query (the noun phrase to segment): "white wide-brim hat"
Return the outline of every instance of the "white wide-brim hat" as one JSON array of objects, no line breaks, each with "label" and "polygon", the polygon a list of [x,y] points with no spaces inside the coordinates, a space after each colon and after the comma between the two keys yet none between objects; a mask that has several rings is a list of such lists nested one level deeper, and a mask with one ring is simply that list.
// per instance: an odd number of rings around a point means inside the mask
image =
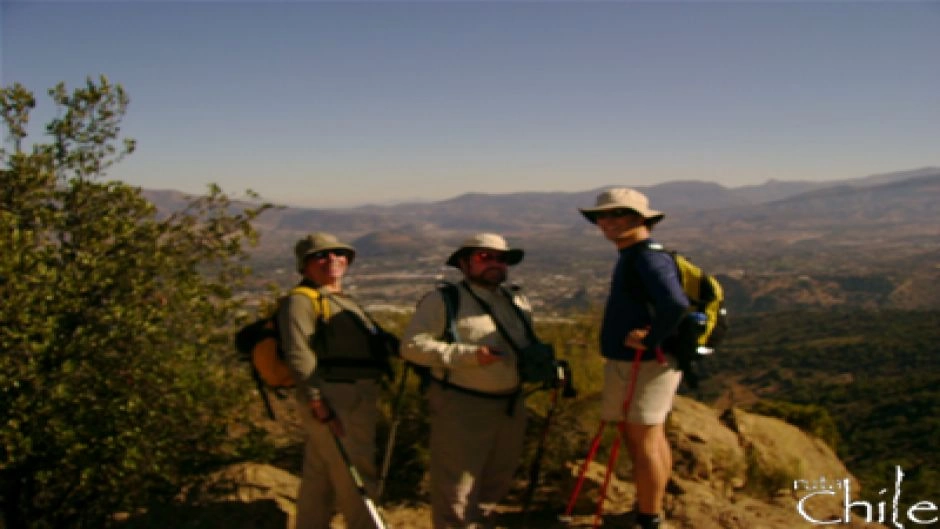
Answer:
[{"label": "white wide-brim hat", "polygon": [[594,208],[578,209],[589,221],[596,224],[596,216],[598,212],[620,209],[629,209],[644,217],[650,226],[657,223],[663,219],[665,215],[661,212],[650,208],[648,198],[643,194],[633,189],[627,188],[611,188],[598,195]]},{"label": "white wide-brim hat", "polygon": [[505,252],[506,258],[506,263],[511,266],[517,264],[523,259],[524,253],[523,249],[511,248],[502,236],[491,233],[479,233],[465,240],[457,250],[453,252],[446,262],[447,265],[458,267],[460,258],[467,252],[478,249],[484,249]]}]

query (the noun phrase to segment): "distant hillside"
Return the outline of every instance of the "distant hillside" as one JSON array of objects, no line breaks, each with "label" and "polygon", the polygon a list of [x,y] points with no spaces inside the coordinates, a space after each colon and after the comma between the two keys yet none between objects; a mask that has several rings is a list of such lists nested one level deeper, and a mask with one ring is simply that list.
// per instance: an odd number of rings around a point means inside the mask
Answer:
[{"label": "distant hillside", "polygon": [[762,184],[739,187],[732,190],[736,196],[751,203],[762,203],[775,201],[821,189],[843,185],[848,185],[857,187],[877,185],[905,180],[922,176],[928,176],[940,173],[940,168],[928,167],[913,170],[874,175],[835,182],[788,181],[770,180]]},{"label": "distant hillside", "polygon": [[[897,211],[905,215],[924,210],[925,200],[934,195],[940,169],[922,169],[847,181],[822,183],[770,181],[761,185],[730,189],[715,183],[696,181],[677,181],[636,188],[649,195],[652,206],[667,213],[666,228],[676,218],[682,222],[777,221],[792,222],[796,221],[811,222],[820,216],[839,220],[848,212],[852,219],[877,220],[865,216],[862,208],[874,207],[876,211]],[[487,230],[508,233],[527,234],[586,227],[577,208],[591,207],[601,188],[577,192],[534,192],[499,194],[468,193],[445,201],[336,209],[284,208],[266,213],[258,224],[268,230],[305,231],[324,230],[350,237],[362,236],[371,231],[420,227],[421,231],[468,232]],[[172,191],[145,191],[146,195],[162,210],[178,209],[184,202],[184,194]],[[707,211],[711,214],[704,219],[696,219],[692,216]]]},{"label": "distant hillside", "polygon": [[[714,183],[688,181],[667,183],[641,188],[667,216],[653,236],[724,278],[729,294],[729,304],[736,312],[781,310],[790,307],[828,308],[846,305],[858,307],[928,308],[940,305],[936,289],[940,224],[940,169],[924,169],[827,184],[771,183],[733,190]],[[470,233],[486,230],[504,234],[512,244],[526,248],[526,258],[516,275],[544,307],[588,307],[603,302],[614,250],[577,211],[592,205],[601,188],[579,192],[538,192],[495,195],[471,193],[440,202],[337,209],[280,208],[266,212],[255,223],[262,235],[255,260],[258,277],[275,278],[284,285],[294,280],[290,264],[293,242],[310,231],[328,231],[356,244],[362,257],[354,267],[355,283],[361,296],[408,307],[442,270],[443,259]],[[184,195],[175,192],[145,191],[162,211],[182,207]],[[399,284],[390,284],[389,275],[402,272],[411,278]],[[765,203],[752,201],[760,195],[778,197]],[[272,275],[273,269],[286,269],[279,275]],[[423,284],[413,278],[427,277]]]},{"label": "distant hillside", "polygon": [[429,237],[421,235],[421,229],[396,229],[371,232],[352,241],[352,245],[356,248],[358,255],[362,257],[371,257],[396,255],[406,257],[413,256],[425,252],[429,245]]},{"label": "distant hillside", "polygon": [[768,219],[791,226],[828,224],[839,226],[850,222],[854,224],[898,226],[908,224],[934,224],[940,221],[940,208],[936,207],[936,200],[940,193],[940,169],[934,173],[886,183],[865,185],[853,185],[847,184],[815,190],[778,200],[757,205],[730,209],[715,215],[719,218],[750,221]]}]

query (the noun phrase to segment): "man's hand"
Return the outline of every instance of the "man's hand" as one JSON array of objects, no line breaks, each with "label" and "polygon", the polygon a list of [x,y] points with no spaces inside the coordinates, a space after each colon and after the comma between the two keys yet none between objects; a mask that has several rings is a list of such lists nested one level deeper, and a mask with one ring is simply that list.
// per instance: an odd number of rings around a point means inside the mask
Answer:
[{"label": "man's hand", "polygon": [[502,353],[499,352],[484,345],[477,349],[476,354],[478,362],[480,366],[486,366],[502,360]]},{"label": "man's hand", "polygon": [[342,424],[332,408],[328,404],[325,399],[321,398],[308,400],[308,405],[315,419],[327,425],[335,435],[340,437],[344,435],[344,430]]},{"label": "man's hand", "polygon": [[645,350],[646,348],[642,341],[648,334],[648,329],[643,329],[639,328],[637,329],[633,329],[627,336],[624,342],[625,346],[637,350]]}]

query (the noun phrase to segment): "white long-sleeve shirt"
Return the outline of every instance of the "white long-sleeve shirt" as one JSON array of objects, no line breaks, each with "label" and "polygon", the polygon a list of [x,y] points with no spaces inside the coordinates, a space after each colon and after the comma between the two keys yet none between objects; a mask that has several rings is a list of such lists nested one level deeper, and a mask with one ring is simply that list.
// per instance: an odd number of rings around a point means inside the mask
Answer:
[{"label": "white long-sleeve shirt", "polygon": [[[490,289],[462,282],[458,287],[458,304],[456,316],[457,343],[450,343],[442,339],[447,322],[444,301],[439,291],[431,292],[419,302],[414,315],[405,331],[400,352],[404,358],[417,364],[431,367],[433,376],[439,380],[446,378],[449,383],[464,388],[492,394],[506,394],[514,392],[518,386],[517,353],[497,329],[493,319],[467,291],[467,286],[487,304],[515,344],[523,348],[530,344],[525,326],[507,296],[499,289]],[[501,360],[486,366],[479,365],[476,353],[482,344],[502,354]],[[514,301],[531,323],[531,308],[526,298],[518,292],[511,292]]]}]

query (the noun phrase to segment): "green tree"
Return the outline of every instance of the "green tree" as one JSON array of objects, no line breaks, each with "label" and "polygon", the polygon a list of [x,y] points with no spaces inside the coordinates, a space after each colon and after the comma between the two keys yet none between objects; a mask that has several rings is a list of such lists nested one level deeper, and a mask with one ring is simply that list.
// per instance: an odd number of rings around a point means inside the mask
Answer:
[{"label": "green tree", "polygon": [[257,239],[250,221],[268,206],[237,208],[216,185],[182,211],[161,217],[136,187],[104,179],[107,168],[134,150],[134,141],[120,138],[120,124],[129,100],[122,88],[101,76],[70,92],[62,83],[48,91],[58,113],[46,126],[48,141],[25,145],[30,114],[36,103],[32,93],[19,84],[0,89],[0,107],[7,135],[0,151],[0,408],[4,411],[0,433],[0,506],[5,527],[107,527],[114,512],[132,510],[171,496],[196,473],[235,454],[237,441],[227,432],[227,423],[248,397],[238,386],[248,384],[230,370],[231,329],[238,306],[231,296],[247,273],[244,247]]}]

